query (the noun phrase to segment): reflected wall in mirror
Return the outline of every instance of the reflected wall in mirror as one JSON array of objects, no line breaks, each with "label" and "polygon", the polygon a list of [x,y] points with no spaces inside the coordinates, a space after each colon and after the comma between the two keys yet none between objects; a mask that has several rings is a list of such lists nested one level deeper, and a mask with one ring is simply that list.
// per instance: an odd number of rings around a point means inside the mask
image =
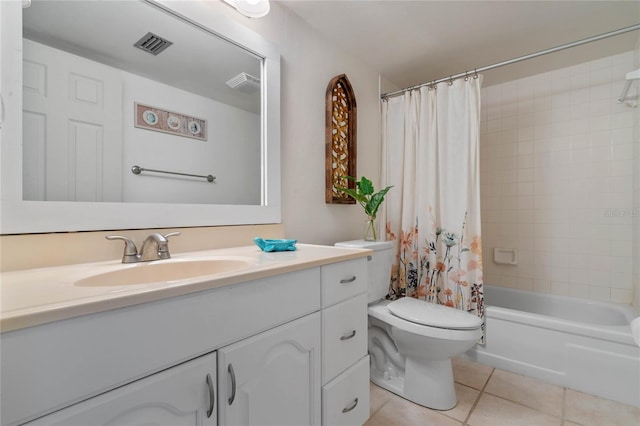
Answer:
[{"label": "reflected wall in mirror", "polygon": [[[23,12],[23,199],[49,201],[123,202],[257,205],[262,202],[261,143],[261,98],[262,58],[225,40],[186,23],[152,5],[138,1],[76,1],[34,0]],[[134,126],[135,102],[178,113],[163,116],[163,122],[146,123],[159,128],[190,125],[177,119],[180,115],[202,117],[208,124],[207,140],[196,140],[169,133],[153,132]],[[133,165],[150,169],[216,177],[215,183],[189,176],[148,172],[138,175],[130,172]]]},{"label": "reflected wall in mirror", "polygon": [[[223,13],[227,6],[219,2],[158,0],[88,0],[68,2],[33,0],[30,8],[23,10],[21,0],[0,0],[0,80],[5,116],[0,133],[0,234],[129,229],[139,229],[279,223],[281,219],[280,178],[280,53],[275,45]],[[135,102],[184,116],[206,120],[206,141],[134,127],[134,106]],[[132,46],[150,32],[173,43],[156,56]],[[216,177],[215,183],[195,177],[147,172],[136,175],[130,171],[134,164],[142,168]],[[235,77],[237,87],[231,88],[226,84]],[[172,120],[167,126],[185,125]]]}]

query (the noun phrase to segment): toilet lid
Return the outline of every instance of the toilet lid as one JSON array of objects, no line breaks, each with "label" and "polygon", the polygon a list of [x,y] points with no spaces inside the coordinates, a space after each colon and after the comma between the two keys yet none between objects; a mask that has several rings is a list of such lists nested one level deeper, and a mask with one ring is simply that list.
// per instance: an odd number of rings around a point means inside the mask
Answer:
[{"label": "toilet lid", "polygon": [[388,308],[391,313],[396,316],[405,320],[423,325],[440,328],[451,329],[475,329],[481,326],[482,320],[476,315],[453,308],[428,302],[410,297],[405,297],[389,303]]}]

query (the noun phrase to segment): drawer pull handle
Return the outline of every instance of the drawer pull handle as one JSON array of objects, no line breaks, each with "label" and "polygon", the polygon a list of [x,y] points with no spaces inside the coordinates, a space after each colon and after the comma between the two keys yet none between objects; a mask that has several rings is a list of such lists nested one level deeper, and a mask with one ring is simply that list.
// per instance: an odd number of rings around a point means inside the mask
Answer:
[{"label": "drawer pull handle", "polygon": [[213,412],[215,404],[215,393],[211,376],[210,374],[207,374],[206,378],[206,382],[208,387],[209,393],[209,407],[207,411],[207,418],[210,418]]},{"label": "drawer pull handle", "polygon": [[228,372],[230,376],[231,380],[231,387],[232,385],[231,395],[228,400],[228,404],[231,406],[235,398],[236,390],[236,379],[234,370],[231,363],[228,367]]},{"label": "drawer pull handle", "polygon": [[356,336],[356,330],[353,330],[350,334],[341,336],[340,339],[342,341],[348,340]]},{"label": "drawer pull handle", "polygon": [[345,284],[353,282],[356,280],[356,276],[352,276],[351,278],[341,279],[340,282],[341,284]]},{"label": "drawer pull handle", "polygon": [[356,399],[352,402],[352,404],[347,407],[343,408],[342,413],[347,413],[355,409],[358,403],[358,398],[354,398]]}]

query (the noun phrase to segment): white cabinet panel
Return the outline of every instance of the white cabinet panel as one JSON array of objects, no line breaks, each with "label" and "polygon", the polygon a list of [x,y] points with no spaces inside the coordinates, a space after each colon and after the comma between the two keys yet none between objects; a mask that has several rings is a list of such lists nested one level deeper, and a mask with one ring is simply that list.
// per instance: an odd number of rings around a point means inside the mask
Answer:
[{"label": "white cabinet panel", "polygon": [[369,417],[369,356],[366,356],[348,370],[323,387],[322,396],[323,415],[322,425],[333,426],[362,425]]},{"label": "white cabinet panel", "polygon": [[352,260],[324,266],[321,268],[322,290],[322,306],[327,307],[367,291],[368,277],[367,262],[366,258]]},{"label": "white cabinet panel", "polygon": [[122,387],[28,423],[31,426],[45,425],[50,426],[90,426],[94,425],[113,426],[147,426],[152,425],[181,426],[208,425],[213,426],[217,424],[217,408],[215,404],[216,364],[216,356],[215,352],[169,369]]},{"label": "white cabinet panel", "polygon": [[218,377],[220,425],[253,425],[296,426],[320,424],[320,344],[320,314],[316,313],[228,346],[219,350]]},{"label": "white cabinet panel", "polygon": [[323,335],[323,385],[367,354],[367,304],[366,293],[323,310],[322,313]]}]

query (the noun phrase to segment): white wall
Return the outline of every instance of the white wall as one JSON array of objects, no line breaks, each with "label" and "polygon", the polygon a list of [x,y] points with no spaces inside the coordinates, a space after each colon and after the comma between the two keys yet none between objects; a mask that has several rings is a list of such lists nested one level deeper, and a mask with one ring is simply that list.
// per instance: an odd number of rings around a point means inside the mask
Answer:
[{"label": "white wall", "polygon": [[327,41],[297,16],[276,2],[271,2],[271,11],[265,18],[255,19],[244,18],[221,2],[211,2],[211,8],[216,13],[222,13],[254,30],[279,47],[281,52],[282,174],[282,216],[287,236],[308,243],[327,244],[350,239],[361,238],[365,216],[361,207],[357,205],[329,205],[324,202],[325,186],[325,91],[328,83],[334,76],[345,73],[353,86],[357,103],[357,167],[358,177],[363,175],[373,180],[377,188],[379,184],[379,92],[378,73],[369,66],[342,51],[339,45]]},{"label": "white wall", "polygon": [[[123,72],[123,128],[124,132],[123,177],[123,200],[142,202],[169,202],[215,204],[260,204],[261,198],[260,181],[261,177],[260,160],[260,119],[258,115],[132,74]],[[134,102],[207,120],[207,131],[208,137],[206,141],[143,129],[134,127]],[[132,174],[130,170],[133,165],[153,169],[166,170],[199,175],[212,175],[216,177],[215,183],[210,183],[203,179],[187,178],[152,173]]]},{"label": "white wall", "polygon": [[[358,176],[366,176],[379,186],[379,75],[371,67],[341,50],[339,46],[324,39],[298,17],[274,1],[270,13],[266,18],[252,19],[243,17],[222,2],[207,2],[211,12],[242,23],[278,46],[281,51],[281,84],[282,216],[285,232],[257,227],[256,234],[268,238],[296,238],[305,243],[328,244],[344,240],[361,238],[365,215],[358,205],[327,205],[324,201],[324,123],[326,86],[333,76],[346,73],[356,94],[358,113],[357,143]],[[43,263],[39,259],[30,255],[29,246],[37,242],[38,246],[61,255],[54,264],[74,263],[78,260],[71,255],[63,256],[88,246],[104,247],[104,232],[81,233],[84,238],[66,238],[61,242],[57,234],[12,236],[16,238],[0,237],[1,247],[9,247],[18,258],[28,257],[31,261],[20,263],[20,268],[36,267]],[[222,244],[213,236],[207,245],[194,245],[188,237],[175,242],[172,251],[177,252],[224,246],[224,244],[239,245],[248,244],[249,238],[234,231],[234,227],[200,228],[198,232],[204,235],[228,230],[241,236],[235,240],[227,237]],[[112,249],[108,258],[116,258],[122,249],[114,245],[106,245]],[[387,90],[397,89],[387,83]]]},{"label": "white wall", "polygon": [[[105,144],[122,143],[122,163],[117,165],[121,178],[117,182],[122,201],[129,202],[142,202],[202,204],[239,204],[258,205],[261,201],[261,188],[260,117],[255,114],[124,71],[34,42],[29,42],[31,54],[58,63],[88,64],[92,70],[104,70],[117,78],[122,85],[122,105],[113,106],[112,113],[122,115],[122,132],[117,135],[122,141],[104,141]],[[207,120],[207,141],[134,127],[134,102]],[[148,173],[135,175],[130,171],[133,165],[151,169],[164,170],[201,175],[211,174],[216,177],[215,183],[210,183],[203,179]],[[105,162],[105,178],[109,175],[109,164]]]},{"label": "white wall", "polygon": [[[630,303],[632,299],[632,264],[638,264],[632,253],[633,194],[638,195],[638,188],[633,186],[634,165],[634,146],[639,145],[636,132],[638,111],[616,102],[624,83],[624,75],[634,68],[634,52],[623,54],[490,87],[483,89],[481,144],[481,193],[483,220],[484,279],[485,283],[550,293]],[[498,265],[493,262],[493,247],[518,248],[520,263],[516,266]]]}]

